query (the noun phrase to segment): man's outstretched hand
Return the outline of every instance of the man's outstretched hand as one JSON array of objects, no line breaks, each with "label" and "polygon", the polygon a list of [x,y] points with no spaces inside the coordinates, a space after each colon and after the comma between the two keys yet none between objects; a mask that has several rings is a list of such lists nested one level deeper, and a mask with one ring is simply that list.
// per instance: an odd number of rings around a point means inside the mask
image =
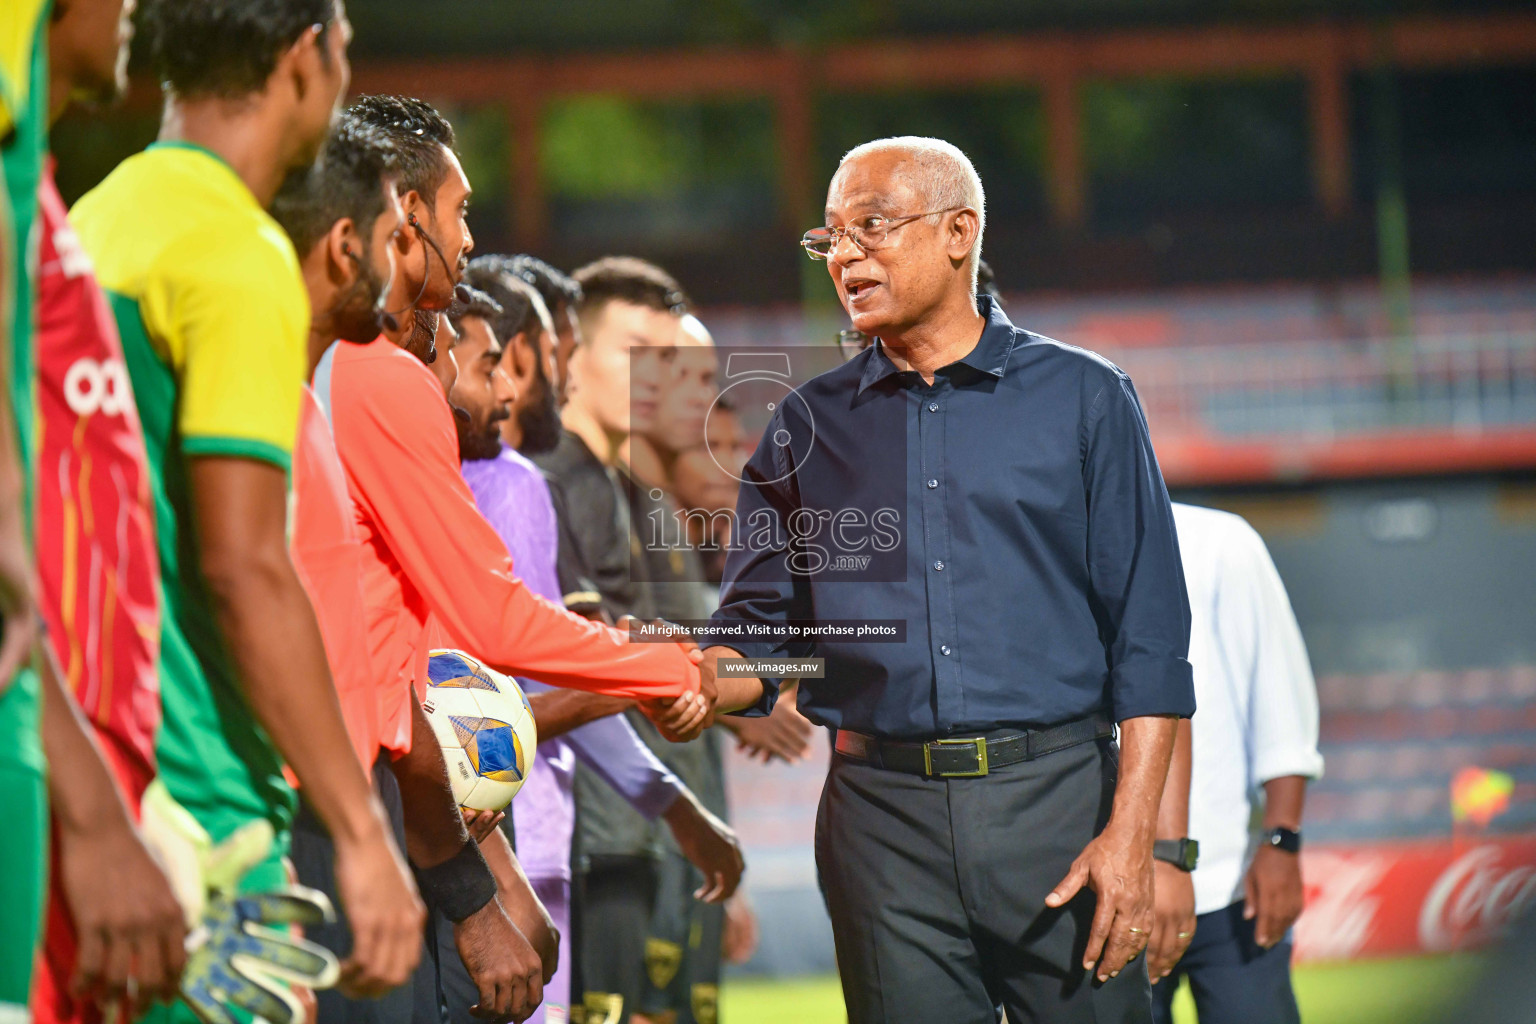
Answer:
[{"label": "man's outstretched hand", "polygon": [[694,894],[695,898],[711,903],[722,903],[736,891],[744,870],[744,861],[738,840],[733,830],[701,805],[692,793],[685,791],[669,807],[664,816],[682,853],[706,877],[703,886]]},{"label": "man's outstretched hand", "polygon": [[770,714],[764,717],[752,717],[727,716],[716,719],[721,726],[730,730],[737,737],[738,747],[751,758],[765,764],[775,757],[791,764],[804,760],[811,755],[815,727],[796,708],[795,693],[792,686],[786,686],[782,691]]},{"label": "man's outstretched hand", "polygon": [[1141,835],[1128,830],[1117,830],[1113,822],[1089,843],[1073,863],[1064,880],[1045,898],[1046,907],[1063,907],[1086,886],[1098,896],[1083,962],[1085,970],[1095,970],[1100,983],[1116,976],[1146,948],[1153,924],[1153,866],[1151,834]]},{"label": "man's outstretched hand", "polygon": [[639,709],[650,720],[665,739],[675,743],[688,742],[699,737],[713,718],[710,704],[701,694],[689,693],[673,699],[643,701],[638,704]]}]

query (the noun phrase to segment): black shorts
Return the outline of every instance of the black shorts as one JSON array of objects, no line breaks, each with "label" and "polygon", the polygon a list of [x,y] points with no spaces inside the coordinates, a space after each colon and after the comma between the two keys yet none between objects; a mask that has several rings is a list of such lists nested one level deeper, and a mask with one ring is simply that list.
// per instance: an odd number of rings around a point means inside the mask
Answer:
[{"label": "black shorts", "polygon": [[[328,833],[306,801],[301,801],[293,826],[290,858],[299,882],[327,894],[338,913],[335,922],[305,927],[306,937],[332,950],[343,960],[352,951],[352,938],[338,894],[334,870],[335,848]],[[413,984],[409,982],[375,1000],[355,1000],[347,998],[334,988],[316,992],[319,1024],[397,1024],[412,1018]],[[384,807],[398,848],[404,853],[405,845],[402,804],[398,785],[386,755],[381,753],[372,770],[373,786]]]},{"label": "black shorts", "polygon": [[677,1024],[715,1024],[718,1019],[718,994],[722,961],[721,947],[724,922],[724,905],[702,903],[692,895],[703,883],[703,874],[676,852],[667,854],[657,867],[658,884],[656,900],[645,945],[645,984],[640,1003],[641,1011],[650,1015],[675,1010]]},{"label": "black shorts", "polygon": [[573,947],[576,952],[572,986],[573,1022],[578,1019],[577,1010],[584,1012],[583,1024],[628,1024],[631,1014],[638,1011],[646,983],[645,962],[646,941],[656,901],[658,879],[657,862],[648,856],[593,857],[587,871],[577,875],[573,903]]}]

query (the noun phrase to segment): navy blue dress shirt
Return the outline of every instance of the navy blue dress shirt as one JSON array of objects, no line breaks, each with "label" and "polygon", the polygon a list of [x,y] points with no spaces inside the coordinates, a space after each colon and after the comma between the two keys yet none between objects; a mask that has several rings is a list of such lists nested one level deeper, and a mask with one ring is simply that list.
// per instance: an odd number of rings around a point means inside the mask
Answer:
[{"label": "navy blue dress shirt", "polygon": [[987,324],[970,355],[937,371],[931,386],[914,371],[900,371],[877,344],[844,365],[810,380],[777,407],[745,472],[738,499],[736,549],[729,552],[715,625],[741,632],[747,623],[890,619],[906,623],[900,643],[819,639],[728,642],[748,657],[822,657],[826,678],[802,680],[798,708],[816,723],[892,738],[924,738],[1008,727],[1045,727],[1103,711],[1118,721],[1145,715],[1194,713],[1194,694],[1188,654],[1190,614],[1169,500],[1131,380],[1113,364],[1091,353],[1015,327],[994,302],[978,300]]}]

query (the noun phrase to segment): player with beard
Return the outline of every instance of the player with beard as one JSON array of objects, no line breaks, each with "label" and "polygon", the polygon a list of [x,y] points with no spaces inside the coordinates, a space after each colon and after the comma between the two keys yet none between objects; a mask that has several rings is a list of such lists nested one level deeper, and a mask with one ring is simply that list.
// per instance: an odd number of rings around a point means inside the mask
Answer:
[{"label": "player with beard", "polygon": [[[399,776],[405,774],[413,722],[383,720],[378,682],[360,623],[364,608],[360,586],[361,547],[345,482],[322,405],[306,384],[293,463],[292,551],[295,565],[314,606],[352,745],[385,809],[397,844],[412,853],[404,824]],[[383,318],[382,303],[394,273],[394,243],[404,225],[393,174],[395,157],[385,138],[355,124],[344,124],[332,133],[314,167],[292,175],[273,203],[273,214],[295,244],[312,310],[307,361],[310,374],[331,342],[365,343],[377,337]],[[336,881],[332,867],[334,844],[309,802],[302,801],[294,826],[293,859],[299,881],[336,898]],[[353,1000],[334,990],[316,994],[322,1020],[380,1022],[410,1014],[413,989],[408,982],[377,1000]],[[351,931],[339,922],[310,928],[309,937],[343,955],[353,946]]]},{"label": "player with beard", "polygon": [[[283,889],[289,881],[284,856],[296,798],[282,771],[286,760],[336,840],[339,889],[357,942],[341,980],[355,995],[376,996],[405,981],[418,957],[422,910],[382,809],[351,749],[314,614],[286,547],[287,479],[301,405],[309,308],[294,249],[265,209],[290,171],[314,162],[349,81],[349,25],[337,0],[151,0],[140,14],[167,96],[160,141],[122,164],[74,207],[76,229],[112,301],[150,457],[164,600],[159,653],[163,722],[156,746],[160,781],[216,843],[269,826],[275,841],[239,883],[246,892]],[[150,1019],[191,1019],[188,1005],[151,1010]],[[179,871],[173,878],[201,896],[199,880]]]},{"label": "player with beard", "polygon": [[[394,173],[395,154],[384,134],[357,120],[339,124],[314,171],[291,180],[275,205],[275,213],[302,252],[306,282],[316,313],[310,341],[317,397],[309,394],[295,464],[295,555],[318,608],[353,740],[362,763],[373,768],[374,779],[430,901],[444,903],[438,871],[470,845],[450,790],[440,749],[416,700],[398,701],[399,682],[376,671],[364,631],[363,554],[345,478],[321,404],[329,404],[331,360],[321,361],[331,344],[372,342],[384,317],[381,306],[394,270],[394,242],[404,224]],[[502,906],[493,898],[455,925],[445,938],[468,965],[464,1011],[483,993],[498,994],[480,1001],[486,1014],[511,1014],[518,977],[539,962],[513,932]],[[431,1007],[441,1001],[433,972],[424,993],[405,985],[380,1001],[352,1001],[335,992],[321,994],[321,1010],[326,1020],[371,1022],[409,1019],[419,996]],[[326,832],[306,804],[296,826],[296,860],[301,880],[325,891],[334,891]],[[344,926],[317,929],[314,937],[343,952],[352,941]],[[481,884],[494,892],[496,875],[483,861],[474,871]]]},{"label": "player with beard", "polygon": [[[528,455],[548,450],[559,433],[553,352],[556,336],[543,301],[518,270],[518,261],[490,255],[470,262],[465,281],[493,296],[503,312],[492,320],[468,318],[461,321],[460,377],[452,399],[468,416],[460,425],[462,469],[481,511],[503,537],[527,586],[552,600],[560,600],[557,521],[546,481]],[[534,767],[512,807],[520,861],[562,934],[561,968],[547,983],[543,1022],[569,1010],[570,975],[571,842],[574,824],[574,768],[582,762],[649,822],[664,817],[679,845],[710,878],[740,873],[740,854],[733,834],[657,759],[620,712],[631,704],[610,697],[550,689],[525,679],[540,736]]]},{"label": "player with beard", "polygon": [[530,258],[489,255],[471,261],[465,273],[465,282],[491,296],[502,308],[501,314],[483,326],[501,340],[501,358],[496,370],[510,394],[508,417],[491,412],[496,428],[466,436],[461,452],[466,460],[494,459],[506,447],[527,457],[554,449],[560,434],[559,401],[564,389],[558,362],[559,340],[547,300],[521,262]]},{"label": "player with beard", "polygon": [[[425,687],[427,642],[435,631],[499,669],[563,686],[664,701],[653,713],[684,725],[700,726],[708,701],[697,695],[693,652],[679,644],[626,644],[626,636],[571,615],[532,594],[514,572],[505,545],[474,508],[473,498],[459,473],[455,421],[440,383],[422,363],[401,348],[403,328],[365,345],[333,345],[326,353],[331,383],[328,411],[365,545],[363,578],[371,651],[399,701],[418,699]],[[426,103],[387,97],[366,97],[343,115],[386,133],[400,156],[399,190],[407,224],[399,275],[387,307],[398,317],[406,308],[445,309],[453,299],[458,267],[473,243],[464,220],[470,187],[451,145],[452,128]],[[540,942],[546,973],[552,973],[552,932],[536,899],[508,909],[523,934]],[[442,908],[450,920],[461,920],[495,898],[495,891],[477,885],[467,898]],[[514,1013],[529,1013],[538,1001],[539,970],[532,970],[514,1002]],[[478,854],[468,842],[452,864],[473,869]],[[517,866],[507,848],[506,867]]]},{"label": "player with beard", "polygon": [[[661,386],[687,300],[674,280],[657,266],[624,256],[599,261],[576,273],[583,292],[578,311],[582,340],[570,358],[576,384],[562,413],[563,431],[557,449],[537,459],[548,477],[559,528],[559,580],[568,604],[591,602],[586,592],[595,591],[600,610],[615,619],[630,614],[649,619],[655,615],[655,600],[645,573],[631,571],[636,539],[630,525],[638,491],[620,458],[632,430],[648,428],[662,397]],[[576,775],[578,881],[577,956],[583,1004],[588,1016],[608,1014],[614,1021],[627,1021],[637,1010],[646,983],[647,933],[656,891],[664,834],[592,772],[582,769]],[[737,881],[703,865],[705,878],[696,895],[714,902],[729,897]],[[672,749],[645,719],[630,715],[632,725],[665,763]],[[649,966],[661,988],[671,981],[678,958],[665,955]]]}]

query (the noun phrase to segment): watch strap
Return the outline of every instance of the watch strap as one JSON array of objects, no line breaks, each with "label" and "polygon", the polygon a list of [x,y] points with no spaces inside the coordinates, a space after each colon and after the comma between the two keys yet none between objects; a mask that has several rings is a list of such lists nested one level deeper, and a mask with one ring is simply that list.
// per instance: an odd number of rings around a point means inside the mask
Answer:
[{"label": "watch strap", "polygon": [[1153,858],[1170,864],[1186,872],[1192,872],[1198,863],[1198,842],[1187,837],[1182,839],[1155,840],[1153,846]]},{"label": "watch strap", "polygon": [[1302,837],[1299,831],[1283,827],[1275,827],[1266,831],[1264,835],[1264,844],[1291,853],[1299,852]]}]

